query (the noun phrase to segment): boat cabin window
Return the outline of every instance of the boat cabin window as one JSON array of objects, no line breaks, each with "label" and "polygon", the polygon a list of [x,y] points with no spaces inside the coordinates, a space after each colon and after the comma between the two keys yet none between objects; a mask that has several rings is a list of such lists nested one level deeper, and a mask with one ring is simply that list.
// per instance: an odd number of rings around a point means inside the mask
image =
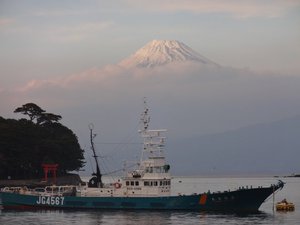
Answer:
[{"label": "boat cabin window", "polygon": [[169,165],[164,165],[166,166],[151,167],[146,167],[145,172],[148,173],[167,173],[169,170]]},{"label": "boat cabin window", "polygon": [[[126,186],[139,186],[139,181],[126,181]],[[144,186],[147,186],[145,183]]]},{"label": "boat cabin window", "polygon": [[145,172],[148,173],[153,173],[153,167],[146,167]]},{"label": "boat cabin window", "polygon": [[144,186],[153,186],[154,184],[154,182],[152,181],[144,181]]},{"label": "boat cabin window", "polygon": [[168,181],[144,181],[144,186],[164,186],[168,184]]},{"label": "boat cabin window", "polygon": [[167,186],[171,184],[171,181],[169,180],[165,180],[167,181],[160,181],[160,186]]}]

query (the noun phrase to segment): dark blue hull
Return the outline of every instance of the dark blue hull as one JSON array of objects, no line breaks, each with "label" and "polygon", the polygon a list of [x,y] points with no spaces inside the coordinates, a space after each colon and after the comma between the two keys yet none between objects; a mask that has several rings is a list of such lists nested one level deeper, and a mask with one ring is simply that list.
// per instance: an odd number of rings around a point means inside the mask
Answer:
[{"label": "dark blue hull", "polygon": [[270,187],[247,189],[243,189],[235,191],[215,193],[207,193],[195,195],[161,197],[87,197],[67,196],[63,197],[57,196],[41,196],[25,195],[14,193],[1,192],[2,205],[4,209],[39,209],[43,208],[52,209],[131,209],[154,210],[185,210],[235,212],[257,212],[262,203],[275,191],[283,186],[278,185],[274,185]]}]

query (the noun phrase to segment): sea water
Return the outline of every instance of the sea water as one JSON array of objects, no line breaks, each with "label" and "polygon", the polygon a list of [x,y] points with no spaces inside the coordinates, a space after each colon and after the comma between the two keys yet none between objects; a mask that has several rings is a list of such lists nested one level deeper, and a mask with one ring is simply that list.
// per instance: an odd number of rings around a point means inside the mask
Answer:
[{"label": "sea water", "polygon": [[[51,210],[29,211],[12,211],[0,210],[0,224],[3,225],[34,225],[61,224],[66,225],[73,224],[88,225],[97,224],[144,225],[149,224],[153,225],[166,224],[218,224],[239,225],[262,224],[260,225],[279,224],[296,225],[300,224],[300,178],[281,178],[286,184],[284,188],[275,194],[274,199],[272,195],[260,208],[260,212],[253,214],[229,214],[200,212],[178,211],[157,211],[135,210],[126,211],[124,210]],[[277,182],[277,178],[266,177],[252,178],[234,178],[230,177],[222,178],[177,177],[172,180],[172,194],[176,195],[181,194],[186,194],[206,192],[210,190],[211,192],[229,190],[234,190],[241,186],[247,187],[268,186]],[[280,201],[285,198],[295,204],[295,211],[291,212],[278,212],[272,210],[275,202]]]}]

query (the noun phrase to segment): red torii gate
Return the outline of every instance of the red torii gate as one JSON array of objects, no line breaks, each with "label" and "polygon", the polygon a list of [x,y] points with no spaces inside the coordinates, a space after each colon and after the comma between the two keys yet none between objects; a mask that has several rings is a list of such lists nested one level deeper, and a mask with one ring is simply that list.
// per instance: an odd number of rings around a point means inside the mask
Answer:
[{"label": "red torii gate", "polygon": [[59,164],[42,164],[42,165],[44,172],[44,179],[47,183],[48,179],[48,172],[52,173],[50,172],[52,172],[54,184],[56,183],[56,173],[58,165]]}]

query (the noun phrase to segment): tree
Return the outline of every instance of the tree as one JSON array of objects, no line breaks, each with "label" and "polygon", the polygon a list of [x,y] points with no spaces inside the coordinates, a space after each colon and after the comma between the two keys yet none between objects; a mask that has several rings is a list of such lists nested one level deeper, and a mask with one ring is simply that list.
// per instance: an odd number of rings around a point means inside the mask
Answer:
[{"label": "tree", "polygon": [[[28,103],[18,108],[15,111],[29,116],[29,120],[24,118],[19,120],[11,119],[5,119],[0,116],[0,179],[6,178],[9,176],[14,179],[25,178],[34,178],[43,176],[43,171],[41,165],[42,163],[51,162],[59,164],[58,171],[59,174],[64,174],[70,171],[78,170],[84,166],[84,150],[80,147],[76,135],[68,128],[58,122],[62,117],[51,113],[47,113],[38,106],[33,103]],[[36,124],[32,121],[36,119]]]},{"label": "tree", "polygon": [[36,124],[40,124],[51,123],[57,122],[63,118],[59,115],[58,115],[51,113],[45,113],[47,112],[34,103],[26,103],[28,104],[24,104],[22,107],[18,107],[18,108],[14,110],[14,113],[21,113],[25,115],[28,115],[30,119],[32,122],[36,119]]},{"label": "tree", "polygon": [[21,113],[29,116],[31,122],[32,121],[33,123],[33,120],[39,118],[41,114],[45,112],[46,111],[42,109],[37,105],[33,103],[28,103],[23,105],[21,106],[23,107],[19,107],[14,110],[14,113]]},{"label": "tree", "polygon": [[40,167],[39,160],[35,157],[37,156],[35,153],[37,145],[41,131],[39,127],[29,120],[23,119],[19,120],[9,119],[2,119],[0,122],[0,154],[2,155],[2,159],[0,163],[0,173],[1,177],[6,178],[10,176],[13,178],[22,178],[31,177],[37,176],[36,169],[38,167]]},{"label": "tree", "polygon": [[[73,131],[63,125],[59,123],[48,123],[43,125],[44,137],[41,141],[40,146],[43,150],[44,155],[43,156],[43,160],[49,160],[55,163],[59,163],[59,169],[61,173],[66,173],[67,171],[71,171],[80,169],[84,164],[84,150],[80,146],[77,138]],[[44,157],[47,156],[47,158]]]},{"label": "tree", "polygon": [[56,123],[63,118],[59,115],[58,115],[51,113],[41,113],[37,119],[37,124],[53,123],[56,122]]}]

